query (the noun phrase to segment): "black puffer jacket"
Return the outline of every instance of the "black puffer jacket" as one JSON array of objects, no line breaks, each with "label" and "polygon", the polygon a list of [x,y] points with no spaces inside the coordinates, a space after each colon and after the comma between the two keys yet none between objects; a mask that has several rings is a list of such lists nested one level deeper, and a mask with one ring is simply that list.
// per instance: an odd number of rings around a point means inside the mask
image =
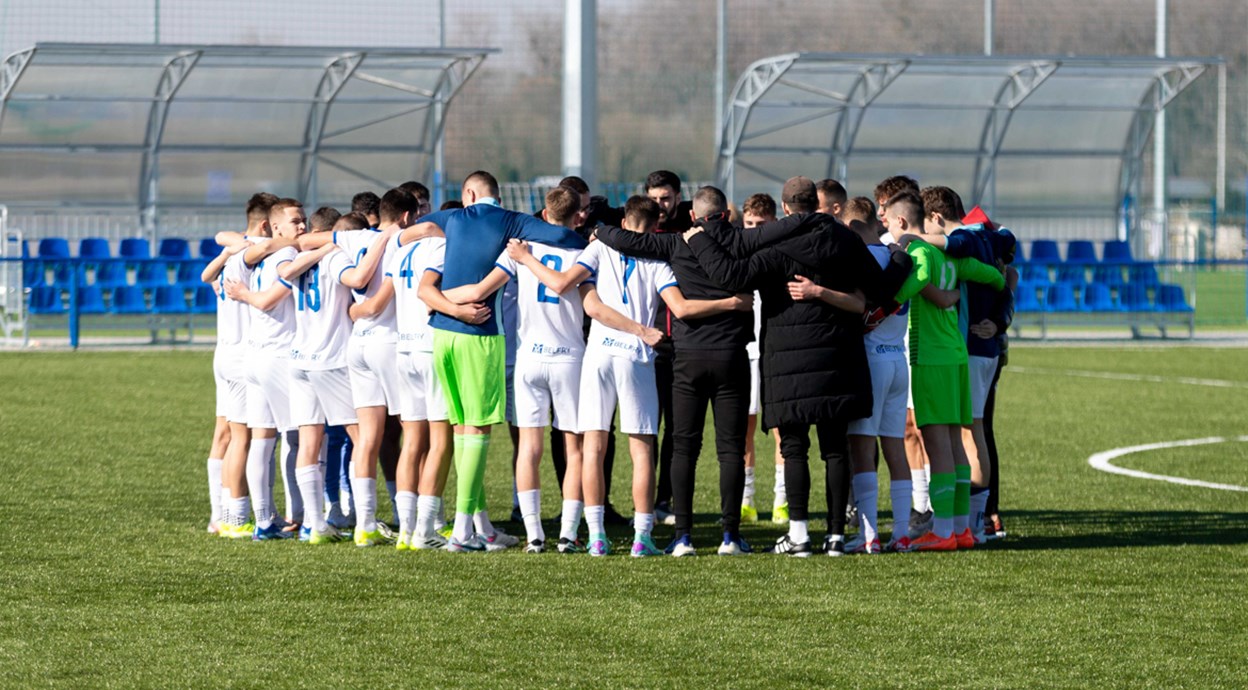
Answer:
[{"label": "black puffer jacket", "polygon": [[785,284],[799,274],[825,287],[848,293],[860,289],[870,298],[885,292],[882,271],[860,238],[829,216],[826,223],[813,232],[796,236],[762,250],[743,260],[735,260],[705,232],[694,235],[689,244],[710,276],[732,291],[759,290],[763,316],[761,357],[763,424],[767,429],[787,424],[812,424],[829,420],[849,421],[870,416],[872,409],[871,383],[863,340],[862,315],[839,310],[821,301],[793,301]]}]

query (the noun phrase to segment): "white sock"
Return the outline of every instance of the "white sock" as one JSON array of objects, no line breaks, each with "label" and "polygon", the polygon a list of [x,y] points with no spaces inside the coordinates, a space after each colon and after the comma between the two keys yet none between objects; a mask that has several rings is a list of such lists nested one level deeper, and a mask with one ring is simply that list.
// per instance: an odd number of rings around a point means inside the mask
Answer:
[{"label": "white sock", "polygon": [[531,490],[517,493],[517,498],[525,527],[527,540],[531,542],[535,540],[545,541],[546,537],[540,521],[540,490]]},{"label": "white sock", "polygon": [[863,537],[868,544],[878,538],[878,476],[877,472],[864,472],[852,475],[852,484]]},{"label": "white sock", "polygon": [[447,525],[444,512],[445,505],[441,496],[434,496],[433,499],[436,502],[433,509],[433,523],[435,531],[443,529]]},{"label": "white sock", "polygon": [[395,503],[396,511],[398,516],[400,533],[406,535],[412,534],[416,518],[418,496],[413,492],[401,491],[396,493]]},{"label": "white sock", "polygon": [[352,493],[355,498],[358,513],[356,525],[365,532],[372,532],[377,530],[376,517],[376,494],[375,490],[376,478],[354,477],[351,479]]},{"label": "white sock", "polygon": [[789,536],[791,541],[798,544],[809,541],[808,524],[808,520],[791,520],[789,524]]},{"label": "white sock", "polygon": [[651,535],[655,522],[655,518],[653,513],[634,513],[634,524],[635,536],[639,538],[644,535]]},{"label": "white sock", "polygon": [[388,480],[385,482],[393,514],[396,521],[399,517],[397,502],[397,484],[393,481]]},{"label": "white sock", "polygon": [[223,464],[223,459],[209,458],[207,461],[207,471],[210,497],[211,517],[211,522],[219,522],[222,517],[222,508],[221,501],[222,487],[221,483]]},{"label": "white sock", "polygon": [[909,524],[912,496],[912,480],[891,480],[890,485],[890,495],[892,504],[893,522],[893,537],[908,536]]},{"label": "white sock", "polygon": [[493,537],[497,531],[490,520],[488,514],[488,510],[481,510],[474,514],[472,518],[475,529],[477,533],[488,539]]},{"label": "white sock", "polygon": [[584,507],[584,513],[591,539],[596,536],[605,534],[605,506],[601,505],[587,506]]},{"label": "white sock", "polygon": [[432,535],[435,531],[435,517],[439,507],[440,499],[434,496],[422,495],[416,498],[417,513],[413,535],[423,538]]},{"label": "white sock", "polygon": [[246,470],[249,495],[254,498],[255,521],[258,528],[265,528],[270,525],[274,515],[272,496],[272,472],[273,454],[276,443],[276,438],[253,438],[249,445]]},{"label": "white sock", "polygon": [[455,512],[454,526],[452,535],[454,539],[463,544],[473,536],[473,521],[472,516],[466,513]]},{"label": "white sock", "polygon": [[990,491],[986,488],[970,495],[970,524],[973,534],[978,536],[982,536],[984,529],[984,515]]},{"label": "white sock", "polygon": [[745,468],[745,481],[743,495],[743,505],[753,505],[753,501],[755,494],[755,470],[752,466]]},{"label": "white sock", "polygon": [[[304,502],[300,491],[297,486],[297,479],[295,475],[299,442],[297,429],[283,432],[282,469],[283,484],[286,500],[286,519],[291,522],[302,523],[304,519]],[[272,489],[270,488],[270,503],[276,505],[272,500]],[[317,505],[323,505],[323,496]],[[321,472],[323,486],[324,472]]]},{"label": "white sock", "polygon": [[930,510],[929,484],[929,479],[925,470],[915,470],[911,469],[912,491],[913,510],[923,513]]},{"label": "white sock", "polygon": [[583,502],[575,500],[570,500],[564,499],[562,506],[562,513],[560,538],[572,541],[576,540],[582,513],[584,506]]},{"label": "white sock", "polygon": [[251,510],[251,505],[249,495],[237,498],[232,498],[227,501],[230,524],[237,527],[246,523],[246,518]]},{"label": "white sock", "polygon": [[323,477],[318,466],[310,466],[297,468],[295,473],[298,492],[301,496],[305,510],[305,514],[311,530],[318,532],[326,531],[327,526],[321,506],[323,499]]},{"label": "white sock", "polygon": [[938,537],[943,539],[952,536],[954,529],[954,518],[942,518],[934,517],[932,523],[932,532]]},{"label": "white sock", "polygon": [[775,496],[773,505],[778,506],[783,504],[787,504],[787,494],[785,480],[784,464],[779,464],[775,466],[774,492]]}]

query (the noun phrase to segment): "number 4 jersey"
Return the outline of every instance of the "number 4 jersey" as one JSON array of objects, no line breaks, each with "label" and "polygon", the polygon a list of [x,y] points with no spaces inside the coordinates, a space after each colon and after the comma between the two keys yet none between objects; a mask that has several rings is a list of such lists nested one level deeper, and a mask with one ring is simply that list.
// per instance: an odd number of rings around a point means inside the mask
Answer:
[{"label": "number 4 jersey", "polygon": [[[505,271],[516,282],[519,317],[516,361],[580,362],[584,353],[585,345],[583,337],[583,307],[579,289],[574,287],[559,295],[543,285],[531,271],[520,266],[503,252],[495,265]],[[574,265],[582,252],[533,243],[529,247],[536,258],[554,271],[566,271]]]},{"label": "number 4 jersey", "polygon": [[354,265],[345,252],[339,249],[332,252],[293,281],[292,296],[294,302],[297,328],[291,351],[291,365],[302,370],[328,370],[346,366],[346,351],[352,325],[348,310],[352,302],[351,290],[341,283],[341,274]]}]

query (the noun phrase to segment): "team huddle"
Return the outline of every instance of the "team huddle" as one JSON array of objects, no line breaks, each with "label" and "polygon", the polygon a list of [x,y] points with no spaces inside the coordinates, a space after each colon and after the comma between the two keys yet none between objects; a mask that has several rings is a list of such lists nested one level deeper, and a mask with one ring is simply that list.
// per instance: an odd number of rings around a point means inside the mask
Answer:
[{"label": "team huddle", "polygon": [[[347,215],[325,206],[308,216],[298,200],[257,193],[247,204],[247,231],[218,233],[223,252],[202,273],[218,292],[218,339],[214,362],[217,422],[208,467],[212,531],[226,538],[326,543],[352,539],[356,545],[485,553],[522,545],[527,552],[610,554],[606,525],[623,521],[609,499],[616,431],[626,436],[632,471],[632,557],[694,556],[692,503],[709,405],[719,468],[721,555],[752,554],[740,524],[756,521],[754,436],[758,421],[776,437],[776,478],[771,520],[788,528],[767,551],[796,556],[968,549],[1005,534],[996,507],[996,450],[990,423],[1012,307],[1014,236],[975,209],[968,217],[956,192],[896,176],[877,184],[873,198],[849,198],[839,182],[795,177],[784,183],[780,207],[764,193],[748,197],[737,214],[721,191],[708,185],[683,202],[679,176],[658,170],[622,208],[611,208],[577,177],[564,178],[535,216],[502,209],[495,177],[479,170],[464,179],[461,200],[431,213],[428,188],[412,181],[378,196],[362,192]],[[485,504],[485,475],[492,427],[507,422],[514,446],[514,513],[524,525],[524,541],[493,526]],[[548,539],[541,521],[540,465],[548,429],[562,499],[557,540]],[[827,531],[821,543],[810,536],[811,426],[825,464]],[[888,467],[893,522],[890,540],[883,544],[878,523],[878,456]],[[383,468],[397,529],[377,516],[378,464]],[[446,523],[442,501],[452,462],[456,470],[454,517]],[[274,486],[279,467],[285,488],[285,514],[275,509]],[[675,530],[665,549],[653,541],[659,523]]]}]

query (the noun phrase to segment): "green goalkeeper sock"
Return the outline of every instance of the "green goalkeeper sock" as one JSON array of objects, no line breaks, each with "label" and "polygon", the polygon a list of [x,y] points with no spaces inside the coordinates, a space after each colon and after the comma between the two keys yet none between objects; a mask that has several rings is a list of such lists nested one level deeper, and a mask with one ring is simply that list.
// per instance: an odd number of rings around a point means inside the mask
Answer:
[{"label": "green goalkeeper sock", "polygon": [[457,506],[466,506],[465,512],[471,515],[484,509],[484,478],[490,436],[484,434],[464,435],[462,443],[464,461],[457,466],[461,472],[457,483],[458,495]]}]

